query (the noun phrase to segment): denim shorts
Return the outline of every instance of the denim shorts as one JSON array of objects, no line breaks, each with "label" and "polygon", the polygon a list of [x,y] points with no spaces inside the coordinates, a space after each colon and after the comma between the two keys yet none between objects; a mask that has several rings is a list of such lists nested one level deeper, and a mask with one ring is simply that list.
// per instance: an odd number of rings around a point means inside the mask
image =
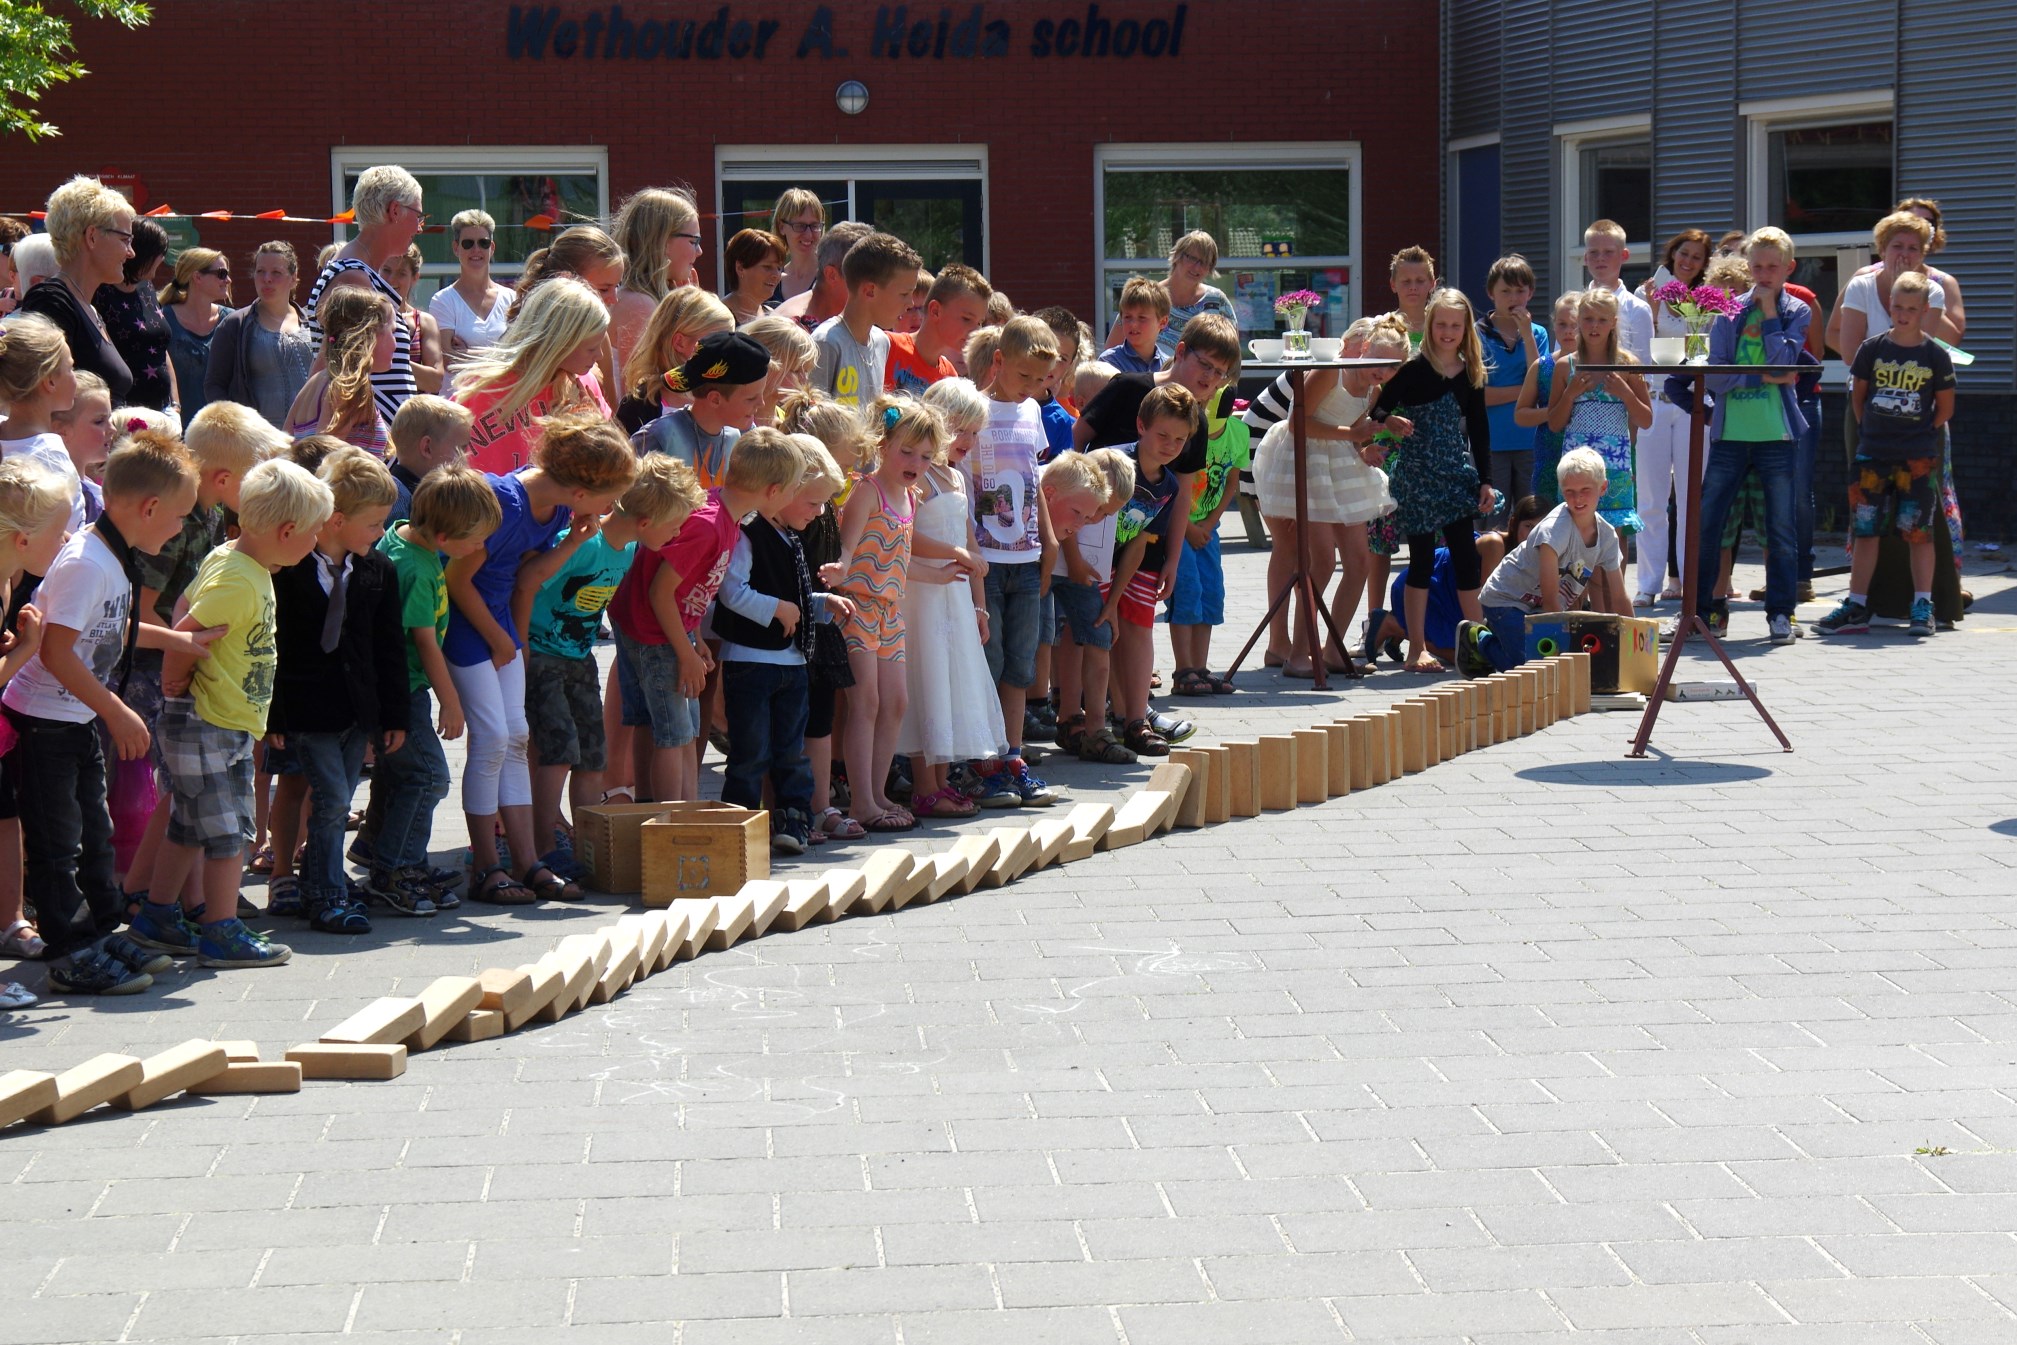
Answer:
[{"label": "denim shorts", "polygon": [[989,638],[984,648],[989,674],[996,683],[1026,689],[1035,681],[1035,657],[1039,639],[1041,563],[1034,560],[1024,563],[991,563],[984,580],[985,598],[989,616]]},{"label": "denim shorts", "polygon": [[1111,648],[1114,636],[1113,626],[1099,620],[1103,601],[1100,586],[1079,584],[1061,577],[1052,577],[1051,596],[1055,599],[1056,615],[1054,631],[1057,643],[1068,632],[1073,643],[1084,648],[1106,650]]},{"label": "denim shorts", "polygon": [[1057,628],[1058,615],[1054,590],[1056,580],[1053,576],[1053,590],[1044,592],[1040,598],[1038,632],[1040,646],[1054,646],[1058,643]]},{"label": "denim shorts", "polygon": [[1167,618],[1170,624],[1187,626],[1224,624],[1225,585],[1218,534],[1214,529],[1204,547],[1193,547],[1187,541],[1182,545],[1175,581],[1167,605]]},{"label": "denim shorts", "polygon": [[[692,743],[698,734],[699,710],[698,701],[679,694],[679,663],[672,644],[651,645],[633,641],[619,630],[616,635],[619,652],[617,662],[622,724],[634,727],[650,726],[654,748],[677,748]],[[689,639],[683,632],[674,638]]]}]

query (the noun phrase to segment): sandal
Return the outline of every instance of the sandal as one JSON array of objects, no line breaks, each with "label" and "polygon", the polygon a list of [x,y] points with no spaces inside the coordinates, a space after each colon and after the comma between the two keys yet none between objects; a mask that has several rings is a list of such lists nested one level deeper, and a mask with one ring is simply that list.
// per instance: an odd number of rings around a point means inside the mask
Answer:
[{"label": "sandal", "polygon": [[813,831],[815,835],[834,840],[856,840],[864,837],[867,833],[860,823],[834,807],[828,807],[813,818]]},{"label": "sandal", "polygon": [[871,832],[884,833],[904,832],[914,829],[916,824],[914,819],[906,820],[907,816],[900,809],[881,812],[868,822],[866,829]]},{"label": "sandal", "polygon": [[1138,755],[1165,756],[1169,753],[1169,741],[1154,728],[1147,718],[1130,721],[1126,726],[1124,742],[1127,748]]},{"label": "sandal", "polygon": [[1082,755],[1087,736],[1085,715],[1081,713],[1072,716],[1060,723],[1054,738],[1054,745],[1061,751],[1071,755]]},{"label": "sandal", "polygon": [[1237,693],[1239,689],[1232,681],[1229,676],[1219,676],[1211,673],[1207,670],[1201,670],[1201,675],[1203,679],[1209,686],[1213,695],[1228,695]]},{"label": "sandal", "polygon": [[954,819],[970,817],[978,812],[977,804],[960,792],[948,788],[918,796],[913,800],[916,816],[940,819]]},{"label": "sandal", "polygon": [[350,935],[371,933],[370,919],[362,904],[344,896],[322,901],[311,910],[308,917],[310,928],[319,932]]},{"label": "sandal", "polygon": [[[576,883],[562,878],[548,865],[542,862],[530,867],[521,883],[542,900],[579,901],[584,895]],[[537,878],[538,874],[545,874],[545,879]]]},{"label": "sandal", "polygon": [[[530,904],[538,899],[534,893],[513,877],[507,867],[500,864],[491,866],[470,879],[468,894],[471,900],[498,905],[513,906]],[[490,882],[491,878],[502,878],[496,884]]]},{"label": "sandal", "polygon": [[251,873],[262,875],[269,875],[273,872],[275,858],[271,843],[263,844],[256,850],[248,868]]},{"label": "sandal", "polygon": [[1175,669],[1174,680],[1174,693],[1181,696],[1209,696],[1216,693],[1207,669]]},{"label": "sandal", "polygon": [[604,791],[599,802],[604,805],[620,802],[625,804],[637,802],[633,787],[620,785]]},{"label": "sandal", "polygon": [[0,955],[32,960],[40,960],[46,952],[46,944],[33,924],[25,919],[16,919],[0,937]]},{"label": "sandal", "polygon": [[1152,690],[1159,689],[1163,686],[1163,680],[1160,672],[1152,670],[1149,683]]},{"label": "sandal", "polygon": [[1103,726],[1100,730],[1086,735],[1078,755],[1081,760],[1094,764],[1115,765],[1133,764],[1137,759],[1136,754],[1118,741],[1111,731]]}]

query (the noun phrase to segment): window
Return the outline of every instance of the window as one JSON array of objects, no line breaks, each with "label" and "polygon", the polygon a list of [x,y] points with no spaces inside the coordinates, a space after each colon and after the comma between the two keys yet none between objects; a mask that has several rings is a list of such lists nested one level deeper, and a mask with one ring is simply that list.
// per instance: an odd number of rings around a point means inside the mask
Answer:
[{"label": "window", "polygon": [[[423,254],[422,278],[412,300],[423,308],[432,291],[451,281],[459,268],[445,227],[453,216],[466,209],[481,208],[497,221],[493,276],[506,284],[519,273],[526,258],[549,241],[549,231],[524,227],[526,221],[542,214],[560,223],[608,221],[607,152],[601,149],[474,147],[447,149],[345,146],[332,155],[332,182],[335,212],[347,211],[357,178],[367,167],[399,163],[421,183],[430,228],[416,239]],[[338,225],[337,238],[347,239],[352,231]]]},{"label": "window", "polygon": [[1119,293],[1130,276],[1167,277],[1169,253],[1182,234],[1202,228],[1219,246],[1218,271],[1208,279],[1233,301],[1242,333],[1263,336],[1281,329],[1272,307],[1278,294],[1307,287],[1325,297],[1310,317],[1311,331],[1339,335],[1359,313],[1354,274],[1360,214],[1359,149],[1348,143],[1279,143],[1269,144],[1194,146],[1103,145],[1096,148],[1096,242],[1099,259],[1101,338],[1116,315]]},{"label": "window", "polygon": [[1561,149],[1561,253],[1555,288],[1560,292],[1579,287],[1588,280],[1583,267],[1584,231],[1594,220],[1609,219],[1621,225],[1627,233],[1627,259],[1622,280],[1634,288],[1650,275],[1652,256],[1652,145],[1648,121],[1630,117],[1556,127],[1556,133]]}]

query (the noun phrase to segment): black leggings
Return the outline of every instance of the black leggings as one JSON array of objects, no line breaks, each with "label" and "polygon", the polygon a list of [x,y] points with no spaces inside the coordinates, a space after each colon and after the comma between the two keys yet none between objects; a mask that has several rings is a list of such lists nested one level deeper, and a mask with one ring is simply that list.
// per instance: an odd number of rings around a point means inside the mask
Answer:
[{"label": "black leggings", "polygon": [[[1471,520],[1465,519],[1445,525],[1442,531],[1443,540],[1450,553],[1455,587],[1460,593],[1480,589],[1482,567]],[[1407,535],[1408,555],[1405,583],[1408,588],[1425,590],[1430,588],[1435,549],[1435,533]]]}]

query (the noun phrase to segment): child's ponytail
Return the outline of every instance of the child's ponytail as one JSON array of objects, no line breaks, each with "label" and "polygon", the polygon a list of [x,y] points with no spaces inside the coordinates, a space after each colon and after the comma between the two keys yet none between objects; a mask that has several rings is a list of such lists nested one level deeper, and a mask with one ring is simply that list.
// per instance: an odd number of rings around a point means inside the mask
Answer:
[{"label": "child's ponytail", "polygon": [[937,408],[910,397],[887,392],[877,397],[865,412],[871,444],[870,460],[861,464],[859,470],[872,473],[881,462],[883,446],[897,442],[917,442],[924,446],[927,459],[943,465],[950,436],[944,416]]}]

